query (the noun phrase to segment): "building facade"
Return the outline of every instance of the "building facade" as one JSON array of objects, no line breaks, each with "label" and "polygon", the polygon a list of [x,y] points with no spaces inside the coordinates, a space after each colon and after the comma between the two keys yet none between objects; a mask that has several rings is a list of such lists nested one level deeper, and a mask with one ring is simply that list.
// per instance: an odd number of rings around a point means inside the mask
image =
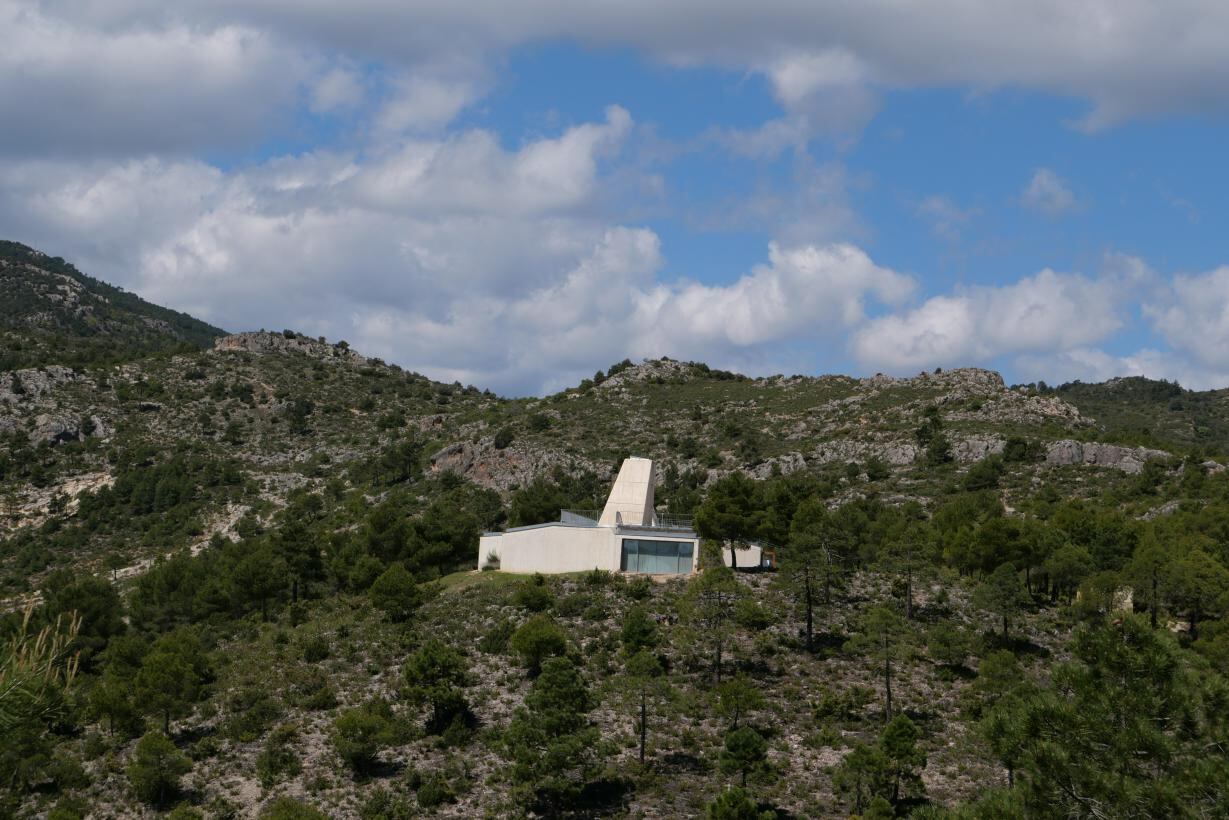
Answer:
[{"label": "building facade", "polygon": [[613,488],[602,511],[561,511],[560,521],[488,533],[481,536],[478,549],[478,566],[509,572],[550,574],[602,570],[657,575],[686,575],[697,571],[700,541],[688,519],[658,516],[654,504],[655,473],[653,461],[633,456],[625,460],[621,466]]}]

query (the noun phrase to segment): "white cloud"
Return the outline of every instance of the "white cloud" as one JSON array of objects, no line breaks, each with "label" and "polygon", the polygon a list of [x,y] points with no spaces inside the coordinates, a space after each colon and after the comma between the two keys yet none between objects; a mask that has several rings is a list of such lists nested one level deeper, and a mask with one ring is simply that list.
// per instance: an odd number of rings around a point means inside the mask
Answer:
[{"label": "white cloud", "polygon": [[294,91],[311,69],[309,62],[266,30],[234,24],[203,28],[183,23],[153,23],[119,31],[98,30],[48,16],[23,3],[0,2],[0,29],[5,33],[0,55],[0,154],[134,154],[236,144],[267,135],[294,103]]},{"label": "white cloud", "polygon": [[940,195],[931,195],[922,200],[916,208],[916,214],[929,222],[935,234],[948,241],[959,241],[961,232],[978,212],[977,208],[960,208],[950,198]]},{"label": "white cloud", "polygon": [[441,76],[414,70],[393,79],[388,97],[376,115],[374,126],[379,135],[386,137],[409,133],[432,132],[447,125],[466,107],[476,100],[485,88],[476,72],[449,76]]},{"label": "white cloud", "polygon": [[1024,206],[1050,217],[1058,217],[1077,208],[1077,201],[1065,180],[1048,168],[1038,168],[1028,182],[1021,195],[1021,201]]},{"label": "white cloud", "polygon": [[1162,335],[1171,346],[1204,368],[1219,373],[1229,372],[1229,266],[1222,266],[1199,275],[1176,275],[1165,290],[1143,306],[1143,311],[1155,330]]},{"label": "white cloud", "polygon": [[354,77],[328,68],[364,64],[413,78],[380,115],[386,128],[417,128],[446,122],[480,93],[455,74],[455,63],[489,66],[515,47],[560,40],[629,48],[681,65],[713,65],[764,74],[785,113],[757,130],[729,135],[746,152],[773,153],[821,134],[853,134],[875,113],[877,89],[930,87],[1025,88],[1088,100],[1090,112],[1077,124],[1092,131],[1134,117],[1182,113],[1224,113],[1229,101],[1229,6],[1218,0],[1092,0],[1086,3],[941,0],[924,4],[869,0],[855,4],[686,0],[676,2],[535,0],[515,7],[489,0],[422,0],[412,3],[358,0],[344,4],[274,0],[99,3],[95,0],[2,0],[0,14],[6,47],[0,53],[0,151],[37,154],[62,151],[136,155],[149,150],[186,150],[254,141],[270,127],[292,128],[296,99],[325,112],[355,97]]},{"label": "white cloud", "polygon": [[852,346],[856,357],[864,366],[900,373],[936,366],[955,366],[987,361],[999,356],[1064,351],[1098,342],[1122,327],[1121,301],[1128,295],[1117,277],[1109,276],[1097,279],[1045,270],[1006,286],[975,286],[953,295],[934,296],[910,312],[880,317],[869,322],[855,334]]},{"label": "white cloud", "polygon": [[365,91],[362,80],[357,71],[347,68],[336,67],[324,74],[314,85],[312,89],[310,109],[316,113],[327,113],[356,107],[362,102]]}]

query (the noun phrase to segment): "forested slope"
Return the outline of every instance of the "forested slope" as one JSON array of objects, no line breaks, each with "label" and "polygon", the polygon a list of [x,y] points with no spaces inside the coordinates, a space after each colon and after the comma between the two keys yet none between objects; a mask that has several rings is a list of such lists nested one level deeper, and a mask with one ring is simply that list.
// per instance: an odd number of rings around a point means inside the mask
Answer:
[{"label": "forested slope", "polygon": [[[618,363],[576,387],[541,399],[506,400],[471,386],[440,384],[333,343],[289,331],[220,337],[213,345],[23,366],[0,373],[0,554],[9,646],[0,659],[0,815],[233,817],[588,816],[639,817],[1216,817],[1229,815],[1225,745],[1229,740],[1229,480],[1211,423],[1172,419],[1220,400],[1151,383],[1009,387],[987,370],[936,371],[909,379],[781,376],[757,380],[671,359]],[[659,462],[659,512],[696,515],[709,546],[700,576],[659,582],[599,574],[526,579],[473,570],[477,536],[485,530],[554,519],[560,508],[599,505],[621,458],[634,452]],[[781,546],[778,573],[730,574],[711,555],[721,540],[762,539]]]}]

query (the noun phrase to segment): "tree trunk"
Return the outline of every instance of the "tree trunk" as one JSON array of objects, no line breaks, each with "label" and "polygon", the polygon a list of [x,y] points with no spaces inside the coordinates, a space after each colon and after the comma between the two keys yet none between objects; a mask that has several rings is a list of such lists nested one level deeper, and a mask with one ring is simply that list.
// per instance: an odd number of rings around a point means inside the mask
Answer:
[{"label": "tree trunk", "polygon": [[716,644],[715,661],[715,678],[716,684],[720,685],[721,681],[722,652],[723,648],[723,643],[720,637],[719,637]]},{"label": "tree trunk", "polygon": [[886,708],[885,710],[886,718],[885,722],[891,722],[892,714],[891,667],[890,657],[885,655],[885,700]]},{"label": "tree trunk", "polygon": [[1033,591],[1031,585],[1031,567],[1026,567],[1025,573],[1026,583],[1026,592],[1031,596]]},{"label": "tree trunk", "polygon": [[170,710],[166,709],[164,712],[164,733],[168,738],[170,735],[169,728],[170,714]]},{"label": "tree trunk", "polygon": [[1158,595],[1158,580],[1155,574],[1152,575],[1152,593],[1150,603],[1150,624],[1152,629],[1156,630],[1158,621],[1158,603],[1157,599]]},{"label": "tree trunk", "polygon": [[912,586],[912,568],[910,563],[906,572],[906,618],[911,621],[913,617]]},{"label": "tree trunk", "polygon": [[808,653],[813,652],[813,610],[812,587],[809,567],[805,575],[805,596],[806,618],[806,646]]},{"label": "tree trunk", "polygon": [[1004,643],[1006,644],[1008,640],[1008,616],[1005,614],[1003,614],[1002,619],[1002,635]]},{"label": "tree trunk", "polygon": [[642,766],[645,762],[647,729],[647,690],[642,686],[641,693],[640,720],[640,740],[639,759]]},{"label": "tree trunk", "polygon": [[736,546],[735,542],[731,541],[730,543],[730,547],[731,569],[736,571],[738,567],[737,564],[736,550]]},{"label": "tree trunk", "polygon": [[1009,788],[1014,787],[1014,766],[1007,766],[1007,770],[1009,781]]}]

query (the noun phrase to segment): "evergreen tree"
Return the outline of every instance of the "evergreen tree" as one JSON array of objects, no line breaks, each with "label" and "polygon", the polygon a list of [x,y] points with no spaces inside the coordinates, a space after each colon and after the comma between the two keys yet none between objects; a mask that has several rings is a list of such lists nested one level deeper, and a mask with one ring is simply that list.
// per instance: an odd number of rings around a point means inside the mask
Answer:
[{"label": "evergreen tree", "polygon": [[389,620],[397,623],[406,622],[423,602],[423,591],[409,572],[401,563],[394,563],[375,579],[370,588],[369,595],[373,606],[385,613]]},{"label": "evergreen tree", "polygon": [[891,780],[891,799],[894,804],[899,801],[902,784],[908,788],[921,788],[921,780],[919,770],[925,768],[927,759],[925,753],[916,747],[921,733],[908,716],[901,714],[893,718],[884,728],[879,739],[879,746],[887,762],[888,773]]},{"label": "evergreen tree", "polygon": [[744,596],[744,592],[732,570],[724,566],[714,566],[706,569],[688,583],[684,608],[687,620],[701,642],[710,644],[712,648],[712,666],[715,684],[720,684],[722,679],[722,665],[724,650],[737,610],[737,604]]},{"label": "evergreen tree", "polygon": [[506,753],[513,763],[511,775],[515,795],[523,805],[545,815],[554,816],[576,800],[584,787],[597,773],[599,760],[598,731],[586,717],[595,704],[587,684],[574,664],[568,658],[554,657],[546,660],[525,701],[525,705],[516,712],[504,736]]},{"label": "evergreen tree", "polygon": [[1008,640],[1009,623],[1029,602],[1029,598],[1020,581],[1019,573],[1011,563],[1003,563],[974,591],[973,602],[979,608],[993,614],[1002,620],[1002,639],[1005,644]]},{"label": "evergreen tree", "polygon": [[546,659],[564,655],[567,650],[567,635],[549,616],[541,614],[529,619],[511,635],[510,645],[514,652],[520,655],[529,675],[534,676],[539,674]]},{"label": "evergreen tree", "polygon": [[765,506],[762,501],[760,485],[740,472],[734,472],[714,483],[709,489],[704,501],[695,513],[694,522],[698,534],[703,538],[728,547],[730,551],[730,568],[737,569],[736,550],[758,536],[766,519]]},{"label": "evergreen tree", "polygon": [[745,788],[748,775],[764,767],[767,760],[767,743],[761,734],[752,728],[746,726],[729,731],[726,735],[724,746],[719,758],[720,769],[727,774],[741,774],[741,785]]},{"label": "evergreen tree", "polygon": [[803,608],[805,620],[805,639],[808,652],[813,651],[814,611],[818,602],[831,603],[833,589],[842,583],[849,550],[848,540],[833,520],[822,501],[816,498],[802,502],[797,508],[790,525],[788,546],[782,552],[780,567],[782,580]]},{"label": "evergreen tree", "polygon": [[136,746],[132,760],[127,769],[128,779],[138,799],[153,806],[165,806],[178,794],[180,777],[191,769],[191,763],[164,734],[152,732],[142,737]]},{"label": "evergreen tree", "polygon": [[468,683],[468,666],[462,654],[435,638],[431,638],[410,656],[403,669],[409,699],[415,703],[425,703],[431,707],[432,712],[429,724],[434,731],[442,731],[457,717],[463,718],[469,707],[464,695],[464,688]]},{"label": "evergreen tree", "polygon": [[170,718],[183,713],[200,696],[201,688],[211,672],[204,648],[195,633],[187,629],[181,629],[159,639],[143,659],[135,680],[136,699],[147,713],[161,716],[163,724],[163,734],[170,735]]},{"label": "evergreen tree", "polygon": [[906,656],[910,634],[906,623],[897,612],[886,606],[875,606],[865,611],[859,621],[858,629],[847,644],[848,649],[866,654],[882,671],[884,687],[884,706],[885,722],[891,721],[893,714],[893,696],[892,692],[893,662],[902,660]]}]

